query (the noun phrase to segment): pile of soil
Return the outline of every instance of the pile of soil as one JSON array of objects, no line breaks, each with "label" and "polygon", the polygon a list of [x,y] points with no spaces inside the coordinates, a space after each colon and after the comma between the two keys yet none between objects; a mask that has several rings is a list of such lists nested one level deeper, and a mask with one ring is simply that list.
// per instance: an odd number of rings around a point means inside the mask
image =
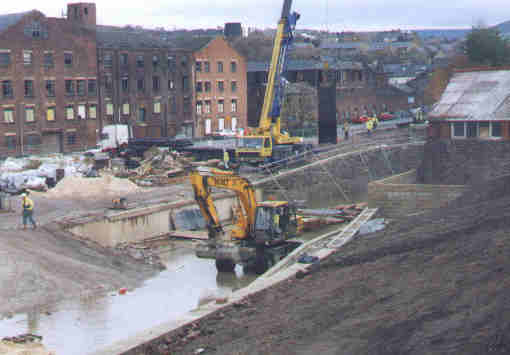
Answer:
[{"label": "pile of soil", "polygon": [[[422,215],[407,218],[380,232],[359,237],[322,263],[319,268],[300,279],[293,278],[250,296],[242,302],[220,310],[201,320],[163,336],[153,343],[144,345],[143,353],[160,354],[192,354],[200,351],[209,354],[466,354],[510,354],[510,240],[510,196],[506,193],[508,184],[506,180],[477,187],[476,193],[470,191],[446,208]],[[500,187],[499,194],[494,193],[495,187]]]},{"label": "pile of soil", "polygon": [[107,174],[104,174],[96,178],[91,177],[73,176],[68,176],[63,179],[52,189],[47,192],[45,196],[56,198],[68,197],[81,198],[90,198],[96,196],[115,196],[139,191],[142,189],[129,180],[115,177]]}]

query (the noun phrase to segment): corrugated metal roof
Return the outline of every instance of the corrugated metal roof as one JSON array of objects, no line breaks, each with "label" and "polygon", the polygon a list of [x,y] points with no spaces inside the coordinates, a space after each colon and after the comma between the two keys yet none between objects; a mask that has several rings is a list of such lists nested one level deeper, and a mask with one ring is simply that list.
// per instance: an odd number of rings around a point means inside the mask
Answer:
[{"label": "corrugated metal roof", "polygon": [[488,71],[479,71],[455,73],[443,94],[439,102],[429,116],[436,119],[457,119],[477,121],[483,121],[499,119],[510,120],[510,106],[509,102],[510,90],[510,70],[492,70]]},{"label": "corrugated metal roof", "polygon": [[16,23],[24,16],[30,13],[32,11],[27,11],[29,12],[26,12],[11,14],[0,15],[0,32],[1,32],[6,29],[10,26]]}]

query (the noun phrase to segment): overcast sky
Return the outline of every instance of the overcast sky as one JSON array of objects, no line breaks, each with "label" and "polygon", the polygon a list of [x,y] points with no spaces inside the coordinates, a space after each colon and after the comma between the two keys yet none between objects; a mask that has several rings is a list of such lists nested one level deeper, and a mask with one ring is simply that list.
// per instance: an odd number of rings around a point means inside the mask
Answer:
[{"label": "overcast sky", "polygon": [[[297,29],[315,29],[335,31],[352,30],[410,29],[423,28],[468,28],[479,23],[493,25],[510,20],[510,7],[507,0],[391,0],[293,0],[292,10],[301,14]],[[129,25],[140,25],[147,28],[163,27],[170,30],[177,29],[214,28],[228,22],[240,22],[245,26],[262,28],[275,27],[284,0],[164,0],[139,1],[97,0],[98,24],[120,26]],[[60,17],[65,10],[67,2],[52,0],[41,1],[31,0],[16,1],[2,0],[0,4],[0,14],[4,14],[28,11],[34,9],[41,10],[47,17]]]}]

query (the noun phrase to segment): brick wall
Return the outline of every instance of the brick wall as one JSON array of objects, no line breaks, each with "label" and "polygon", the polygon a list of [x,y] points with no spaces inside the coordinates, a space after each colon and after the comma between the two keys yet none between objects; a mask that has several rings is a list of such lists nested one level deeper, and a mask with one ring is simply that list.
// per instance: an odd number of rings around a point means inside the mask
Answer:
[{"label": "brick wall", "polygon": [[370,207],[378,207],[381,214],[387,217],[398,217],[420,213],[427,210],[443,207],[448,203],[461,195],[467,188],[466,186],[444,185],[434,185],[416,184],[416,169],[411,171],[381,180],[369,183],[368,188],[368,202]]}]

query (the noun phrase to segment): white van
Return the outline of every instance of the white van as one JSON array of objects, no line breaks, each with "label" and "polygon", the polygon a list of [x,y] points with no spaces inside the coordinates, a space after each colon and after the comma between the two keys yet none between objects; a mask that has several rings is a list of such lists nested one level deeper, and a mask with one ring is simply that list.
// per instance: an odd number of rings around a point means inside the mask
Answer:
[{"label": "white van", "polygon": [[98,145],[102,152],[113,152],[119,149],[123,145],[127,145],[128,141],[131,136],[130,127],[124,124],[115,124],[113,125],[108,125],[104,126],[100,135],[100,139]]}]

